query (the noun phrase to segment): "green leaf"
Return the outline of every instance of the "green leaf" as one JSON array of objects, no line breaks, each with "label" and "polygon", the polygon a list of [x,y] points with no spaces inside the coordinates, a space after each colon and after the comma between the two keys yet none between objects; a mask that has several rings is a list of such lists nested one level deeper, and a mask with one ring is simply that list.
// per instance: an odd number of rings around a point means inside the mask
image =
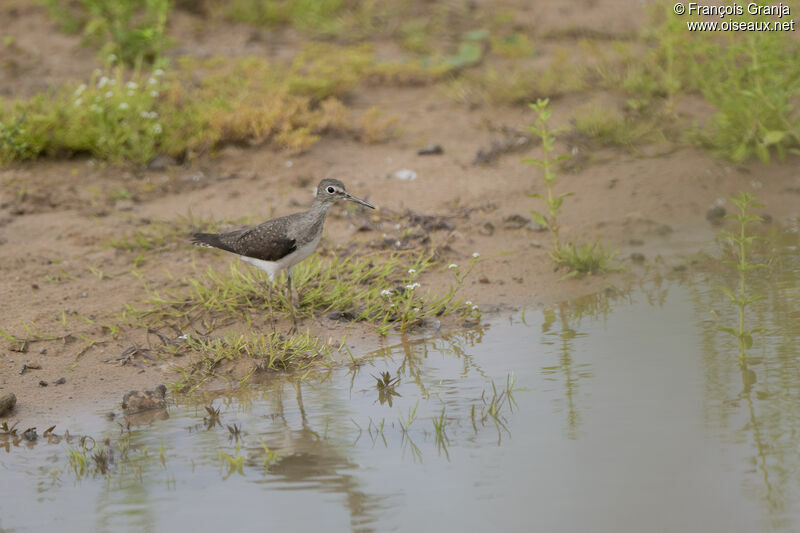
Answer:
[{"label": "green leaf", "polygon": [[537,193],[530,193],[526,196],[533,198],[541,199],[542,200],[544,199],[541,194]]},{"label": "green leaf", "polygon": [[721,286],[717,286],[717,289],[724,293],[727,297],[728,296],[731,301],[735,301],[737,299],[733,292],[729,289],[727,287]]},{"label": "green leaf", "polygon": [[786,136],[787,132],[781,131],[767,131],[764,136],[762,141],[765,146],[769,146],[777,144],[781,142]]},{"label": "green leaf", "polygon": [[718,326],[717,329],[719,331],[731,334],[732,335],[738,337],[739,335],[738,331],[734,330],[733,328],[722,326]]},{"label": "green leaf", "polygon": [[543,226],[548,227],[549,227],[545,218],[539,213],[535,211],[531,210],[530,212],[536,222],[537,223]]},{"label": "green leaf", "polygon": [[751,348],[753,343],[753,341],[752,337],[749,333],[745,332],[743,332],[740,336],[740,338],[742,342],[743,348],[746,350]]},{"label": "green leaf", "polygon": [[541,167],[544,167],[544,162],[536,159],[527,157],[528,158],[523,158],[522,161],[526,163]]}]

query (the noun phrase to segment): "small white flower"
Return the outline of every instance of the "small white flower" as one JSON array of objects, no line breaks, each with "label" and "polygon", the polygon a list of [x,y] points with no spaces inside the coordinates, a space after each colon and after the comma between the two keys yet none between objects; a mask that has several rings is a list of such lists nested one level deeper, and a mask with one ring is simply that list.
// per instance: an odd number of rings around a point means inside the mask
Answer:
[{"label": "small white flower", "polygon": [[82,98],[77,98],[74,103],[74,106],[80,106],[82,102]]},{"label": "small white flower", "polygon": [[406,289],[409,290],[413,290],[419,287],[420,287],[420,283],[416,282],[406,286]]},{"label": "small white flower", "polygon": [[76,96],[80,96],[87,87],[87,85],[85,84],[81,84],[76,90],[74,94]]},{"label": "small white flower", "polygon": [[101,88],[105,87],[106,84],[108,84],[109,80],[106,76],[102,76],[98,81],[97,86],[99,88]]},{"label": "small white flower", "polygon": [[477,258],[481,256],[480,255],[478,252],[474,252],[472,255],[473,258]]},{"label": "small white flower", "polygon": [[450,263],[452,264],[448,265],[448,269],[457,269],[458,267],[458,265],[454,263]]},{"label": "small white flower", "polygon": [[473,305],[471,301],[470,300],[466,300],[468,301],[465,301],[465,305],[469,306]]},{"label": "small white flower", "polygon": [[155,124],[153,127],[153,132],[156,134],[161,134],[163,130],[162,131],[162,126],[159,124]]},{"label": "small white flower", "polygon": [[112,97],[113,95],[112,91],[107,91],[104,96],[107,98],[107,99]]},{"label": "small white flower", "polygon": [[164,72],[163,70],[159,68],[160,69],[156,69],[153,74],[156,76],[161,76],[165,73]]},{"label": "small white flower", "polygon": [[150,94],[151,97],[156,98],[159,96],[159,92],[157,91],[151,91]]},{"label": "small white flower", "polygon": [[389,289],[383,289],[380,294],[383,296],[388,296],[392,294],[393,294],[393,290]]},{"label": "small white flower", "polygon": [[123,102],[119,104],[118,107],[120,110],[125,110],[129,108],[129,105],[125,102]]},{"label": "small white flower", "polygon": [[157,84],[158,82],[155,78],[151,77],[148,79],[148,83],[152,85]]},{"label": "small white flower", "polygon": [[473,305],[472,308],[473,311],[478,311],[478,309],[479,309],[477,305]]},{"label": "small white flower", "polygon": [[415,274],[416,272],[416,270],[414,269],[409,269],[408,272],[408,274]]},{"label": "small white flower", "polygon": [[138,84],[136,82],[130,81],[126,83],[126,87],[129,89],[134,89],[138,88]]},{"label": "small white flower", "polygon": [[113,54],[109,54],[107,58],[109,60],[107,61],[113,62],[117,60],[117,56],[116,55],[112,53]]}]

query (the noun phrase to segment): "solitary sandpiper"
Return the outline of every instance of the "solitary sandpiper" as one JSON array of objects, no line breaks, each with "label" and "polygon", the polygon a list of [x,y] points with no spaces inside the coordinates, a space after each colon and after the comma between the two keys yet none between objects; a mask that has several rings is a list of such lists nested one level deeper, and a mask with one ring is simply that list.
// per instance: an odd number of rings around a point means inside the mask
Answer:
[{"label": "solitary sandpiper", "polygon": [[193,235],[193,243],[199,246],[218,248],[236,254],[244,261],[257,267],[267,273],[271,285],[277,275],[285,269],[287,273],[288,300],[291,308],[293,325],[296,329],[292,288],[292,273],[294,266],[310,255],[317,247],[322,236],[324,224],[329,208],[338,201],[349,200],[373,209],[372,205],[348,193],[343,183],[336,179],[324,178],[317,187],[315,199],[311,208],[305,211],[273,219],[254,227],[219,234],[197,233]]}]

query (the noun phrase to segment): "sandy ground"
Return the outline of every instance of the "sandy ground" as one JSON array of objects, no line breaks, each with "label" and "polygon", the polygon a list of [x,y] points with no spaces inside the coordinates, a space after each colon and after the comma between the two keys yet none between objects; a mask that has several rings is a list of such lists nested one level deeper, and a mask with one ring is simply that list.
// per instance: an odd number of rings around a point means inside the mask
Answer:
[{"label": "sandy ground", "polygon": [[[441,88],[364,88],[353,94],[349,103],[359,110],[375,105],[398,116],[399,136],[386,143],[371,146],[329,136],[303,155],[288,155],[266,147],[230,147],[190,165],[151,170],[99,166],[85,159],[10,165],[0,170],[0,328],[13,335],[26,336],[24,325],[65,338],[29,344],[26,353],[0,338],[0,393],[14,391],[20,403],[6,418],[42,428],[61,422],[77,410],[111,410],[117,408],[122,394],[130,389],[149,388],[173,378],[169,361],[146,362],[143,368],[105,363],[133,344],[153,341],[137,331],[114,340],[99,326],[80,321],[72,312],[101,321],[147,296],[141,281],[130,273],[135,254],[110,249],[104,244],[161,219],[173,220],[181,216],[231,221],[247,217],[255,223],[309,206],[312,186],[325,175],[342,179],[350,191],[378,206],[382,213],[415,213],[444,216],[450,228],[430,232],[430,244],[447,261],[466,265],[474,251],[482,256],[462,293],[490,313],[550,304],[637,280],[651,268],[671,268],[684,262],[687,255],[711,247],[716,229],[705,220],[706,210],[738,191],[754,191],[768,207],[763,210],[777,225],[800,215],[800,180],[796,158],[766,166],[753,162],[736,166],[698,149],[642,150],[638,156],[615,150],[595,151],[580,170],[561,174],[560,190],[577,192],[566,204],[562,218],[562,236],[600,240],[619,251],[627,272],[562,281],[563,272],[554,272],[547,254],[550,235],[507,221],[514,215],[529,218],[536,201],[526,195],[543,190],[535,169],[520,162],[522,157],[541,155],[538,147],[505,155],[490,165],[473,165],[476,153],[499,138],[498,127],[521,129],[534,119],[525,109],[484,106],[473,110],[449,98]],[[10,56],[7,47],[0,55],[6,80],[1,89],[9,94],[26,94],[61,80],[85,78],[95,65],[94,51],[81,47],[77,38],[60,34],[39,8],[21,7],[0,11],[1,19],[16,21],[10,30],[19,52]],[[543,34],[562,40],[584,33],[626,34],[634,32],[643,14],[625,2],[538,3],[522,10]],[[208,265],[223,267],[234,259],[223,253],[175,245],[147,254],[140,270],[147,284],[157,289],[172,286],[183,276],[200,272]],[[337,206],[326,224],[325,247],[370,246],[402,236],[409,219],[381,216],[383,222],[368,224]],[[199,30],[186,13],[174,23],[184,49],[198,49],[207,54],[281,53],[274,43],[253,44],[241,31],[213,32]],[[339,340],[348,334],[348,343],[363,353],[387,341],[362,326],[348,326],[319,317],[302,324],[319,335]],[[562,98],[553,105],[555,124],[568,125],[573,108],[598,95],[589,93]],[[441,144],[444,155],[418,157],[417,149],[432,143]],[[438,273],[422,280],[428,287],[444,289],[445,275]],[[413,169],[417,178],[408,182],[392,177],[398,169]],[[78,333],[100,341],[84,353]],[[134,199],[113,200],[111,193],[125,187]],[[558,142],[559,152],[584,149],[566,142]],[[647,258],[642,266],[628,260],[634,251]],[[41,368],[19,373],[26,362],[38,363]]]}]

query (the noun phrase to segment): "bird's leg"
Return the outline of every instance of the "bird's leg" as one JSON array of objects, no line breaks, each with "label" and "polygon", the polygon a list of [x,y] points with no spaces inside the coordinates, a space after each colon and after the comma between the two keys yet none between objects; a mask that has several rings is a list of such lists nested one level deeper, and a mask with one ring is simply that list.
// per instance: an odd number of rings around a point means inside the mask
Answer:
[{"label": "bird's leg", "polygon": [[273,306],[273,287],[271,281],[261,281],[265,285],[266,293],[266,297],[268,305],[271,326],[273,334],[277,333],[276,332],[274,313]]},{"label": "bird's leg", "polygon": [[294,301],[292,289],[292,275],[290,270],[287,270],[287,298],[291,314],[292,322],[293,326],[292,327],[291,333],[297,332],[297,325],[294,306]]}]

